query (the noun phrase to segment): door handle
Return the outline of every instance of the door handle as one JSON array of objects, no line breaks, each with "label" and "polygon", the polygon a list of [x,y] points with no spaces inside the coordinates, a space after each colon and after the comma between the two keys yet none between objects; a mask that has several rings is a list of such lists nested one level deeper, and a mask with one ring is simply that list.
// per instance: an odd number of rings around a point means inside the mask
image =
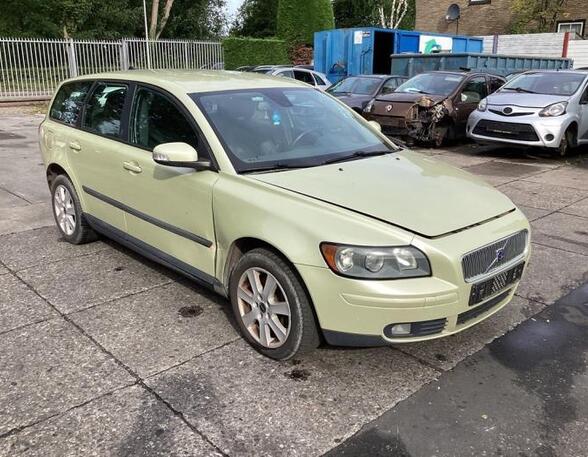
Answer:
[{"label": "door handle", "polygon": [[123,162],[123,168],[130,171],[134,173],[140,173],[142,172],[142,168],[140,167],[138,163],[134,162]]},{"label": "door handle", "polygon": [[69,145],[70,149],[74,150],[75,151],[80,151],[82,149],[80,144],[76,142],[70,142]]}]

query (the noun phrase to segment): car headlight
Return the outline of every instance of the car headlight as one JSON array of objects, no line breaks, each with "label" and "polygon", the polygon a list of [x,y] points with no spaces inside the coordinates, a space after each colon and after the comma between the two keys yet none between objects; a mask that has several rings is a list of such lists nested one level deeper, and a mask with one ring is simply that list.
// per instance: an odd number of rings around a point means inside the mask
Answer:
[{"label": "car headlight", "polygon": [[487,99],[485,98],[479,102],[478,107],[477,106],[478,111],[486,111],[487,107]]},{"label": "car headlight", "polygon": [[568,102],[557,102],[546,107],[539,112],[539,116],[544,117],[550,117],[559,116],[565,114]]},{"label": "car headlight", "polygon": [[374,98],[367,103],[367,104],[364,109],[364,112],[370,113],[372,111],[374,103]]},{"label": "car headlight", "polygon": [[385,247],[371,247],[344,245],[323,242],[319,247],[327,264],[332,271],[342,276],[365,279],[392,279],[431,276],[431,270],[429,262],[425,254],[413,246]]}]

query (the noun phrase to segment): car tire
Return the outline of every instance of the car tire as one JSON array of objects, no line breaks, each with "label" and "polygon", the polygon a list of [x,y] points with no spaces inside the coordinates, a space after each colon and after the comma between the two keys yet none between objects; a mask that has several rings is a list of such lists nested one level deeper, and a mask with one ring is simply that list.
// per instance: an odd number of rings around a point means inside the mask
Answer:
[{"label": "car tire", "polygon": [[576,147],[576,142],[575,133],[572,128],[568,128],[565,133],[562,137],[560,144],[557,150],[560,157],[566,157],[572,148]]},{"label": "car tire", "polygon": [[70,243],[75,244],[82,244],[95,241],[98,237],[85,220],[79,198],[69,178],[64,175],[59,175],[51,182],[51,197],[53,214],[59,231],[64,239]]},{"label": "car tire", "polygon": [[229,284],[229,294],[235,318],[244,337],[257,351],[266,356],[278,360],[286,360],[298,355],[314,350],[319,344],[320,340],[315,318],[310,299],[302,282],[291,266],[280,256],[268,249],[257,248],[248,252],[238,261],[231,274]]}]

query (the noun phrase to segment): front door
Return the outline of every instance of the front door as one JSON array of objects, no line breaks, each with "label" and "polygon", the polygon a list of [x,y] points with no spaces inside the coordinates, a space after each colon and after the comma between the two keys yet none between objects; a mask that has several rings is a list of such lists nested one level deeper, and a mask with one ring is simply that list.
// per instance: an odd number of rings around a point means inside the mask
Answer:
[{"label": "front door", "polygon": [[578,133],[578,140],[583,143],[588,142],[588,84],[587,84],[582,95],[580,99],[579,106],[579,117],[580,119]]},{"label": "front door", "polygon": [[197,276],[202,272],[204,280],[211,280],[215,271],[215,240],[212,207],[212,191],[218,175],[215,171],[196,171],[190,168],[171,167],[157,164],[152,159],[152,150],[156,145],[172,142],[183,142],[191,145],[198,151],[200,158],[207,158],[209,153],[193,124],[190,116],[180,103],[168,95],[152,88],[138,85],[135,91],[129,119],[129,144],[120,149],[119,165],[126,168],[123,182],[124,194],[122,201],[126,207],[127,232],[133,237],[180,262],[180,269],[188,266],[198,271],[188,271]]},{"label": "front door", "polygon": [[456,132],[465,132],[465,125],[467,122],[469,116],[477,107],[480,101],[488,95],[486,77],[482,75],[471,77],[465,82],[454,100],[454,104],[456,111]]}]

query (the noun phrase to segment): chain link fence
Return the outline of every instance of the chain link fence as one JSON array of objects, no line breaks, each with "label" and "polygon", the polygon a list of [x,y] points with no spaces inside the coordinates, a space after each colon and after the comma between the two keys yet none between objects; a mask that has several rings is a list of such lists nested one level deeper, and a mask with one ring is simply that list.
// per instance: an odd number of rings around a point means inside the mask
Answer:
[{"label": "chain link fence", "polygon": [[147,49],[149,49],[150,65],[151,69],[223,69],[224,63],[222,43],[213,41],[173,40],[148,41],[140,39],[104,40],[42,39],[0,38],[0,101],[40,100],[49,98],[59,83],[65,79],[81,75],[112,71],[148,68]]}]

